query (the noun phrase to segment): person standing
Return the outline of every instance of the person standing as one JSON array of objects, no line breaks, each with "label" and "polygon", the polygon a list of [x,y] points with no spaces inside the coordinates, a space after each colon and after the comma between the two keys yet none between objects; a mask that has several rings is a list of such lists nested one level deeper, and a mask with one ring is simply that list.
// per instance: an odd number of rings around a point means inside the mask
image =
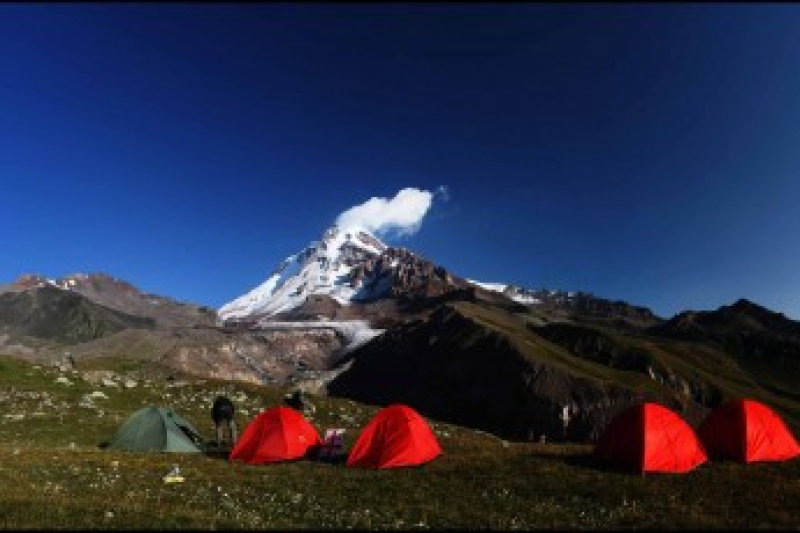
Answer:
[{"label": "person standing", "polygon": [[235,418],[235,410],[233,402],[228,398],[224,396],[217,396],[212,405],[212,418],[214,422],[216,430],[216,438],[217,446],[220,447],[224,439],[222,434],[227,433],[230,444],[235,446],[237,439],[237,434]]}]

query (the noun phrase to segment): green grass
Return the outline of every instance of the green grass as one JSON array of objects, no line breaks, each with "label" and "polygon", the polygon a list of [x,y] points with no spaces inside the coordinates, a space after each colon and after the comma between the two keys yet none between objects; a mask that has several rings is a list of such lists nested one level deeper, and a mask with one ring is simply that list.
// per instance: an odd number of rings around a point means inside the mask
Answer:
[{"label": "green grass", "polygon": [[[767,464],[708,463],[685,475],[640,475],[608,469],[592,457],[590,445],[509,443],[483,433],[429,420],[445,453],[424,466],[389,470],[370,470],[308,460],[264,466],[232,464],[219,455],[118,452],[99,448],[132,412],[145,404],[172,407],[208,438],[214,434],[209,409],[215,395],[223,392],[235,400],[240,431],[262,409],[279,404],[285,390],[212,380],[170,383],[156,378],[130,389],[106,387],[85,382],[77,374],[65,373],[73,385],[57,384],[58,370],[0,357],[0,512],[0,528],[9,529],[469,529],[797,529],[800,524],[800,460]],[[345,427],[347,450],[378,407],[328,397],[310,397],[317,410],[308,417],[321,432],[328,427]],[[161,477],[177,463],[186,479],[184,483],[165,484]],[[100,390],[109,398],[94,400],[94,408],[80,405],[87,394]]]}]

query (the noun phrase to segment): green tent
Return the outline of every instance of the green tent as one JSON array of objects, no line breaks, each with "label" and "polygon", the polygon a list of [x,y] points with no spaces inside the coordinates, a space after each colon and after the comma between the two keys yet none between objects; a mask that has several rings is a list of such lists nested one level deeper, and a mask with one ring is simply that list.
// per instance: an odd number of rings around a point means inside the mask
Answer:
[{"label": "green tent", "polygon": [[156,407],[146,407],[135,412],[125,421],[109,443],[107,449],[134,451],[183,452],[202,452],[202,439],[196,430],[190,423],[168,408]]}]

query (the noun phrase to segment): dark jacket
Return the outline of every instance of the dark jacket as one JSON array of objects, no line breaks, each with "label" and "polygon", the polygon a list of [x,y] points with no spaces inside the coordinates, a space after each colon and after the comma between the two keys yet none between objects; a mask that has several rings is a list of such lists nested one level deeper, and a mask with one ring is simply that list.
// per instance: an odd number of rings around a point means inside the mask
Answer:
[{"label": "dark jacket", "polygon": [[212,417],[215,423],[219,423],[224,421],[233,420],[235,411],[232,401],[228,398],[224,396],[218,396],[215,400],[212,407]]}]

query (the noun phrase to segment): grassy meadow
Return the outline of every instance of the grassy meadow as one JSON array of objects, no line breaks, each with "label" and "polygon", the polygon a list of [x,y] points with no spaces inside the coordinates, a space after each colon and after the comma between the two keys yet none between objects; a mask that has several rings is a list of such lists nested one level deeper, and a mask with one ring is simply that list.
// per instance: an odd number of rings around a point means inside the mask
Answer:
[{"label": "grassy meadow", "polygon": [[[239,432],[264,408],[280,404],[286,390],[210,380],[165,380],[163,374],[146,375],[128,361],[78,361],[77,370],[61,372],[57,368],[0,357],[0,529],[466,529],[800,529],[800,461],[746,465],[712,461],[685,475],[634,474],[611,469],[593,459],[590,445],[507,442],[487,434],[429,420],[444,452],[437,460],[419,467],[383,470],[347,468],[343,462],[300,461],[259,466],[228,463],[224,452],[204,454],[142,453],[111,451],[102,448],[129,414],[147,405],[171,407],[210,440],[214,434],[209,408],[216,394],[223,393],[235,400]],[[320,396],[310,398],[316,409],[308,418],[320,432],[332,427],[345,427],[345,450],[349,448],[378,407]],[[161,478],[174,464],[179,466],[186,482],[166,484]]]}]

